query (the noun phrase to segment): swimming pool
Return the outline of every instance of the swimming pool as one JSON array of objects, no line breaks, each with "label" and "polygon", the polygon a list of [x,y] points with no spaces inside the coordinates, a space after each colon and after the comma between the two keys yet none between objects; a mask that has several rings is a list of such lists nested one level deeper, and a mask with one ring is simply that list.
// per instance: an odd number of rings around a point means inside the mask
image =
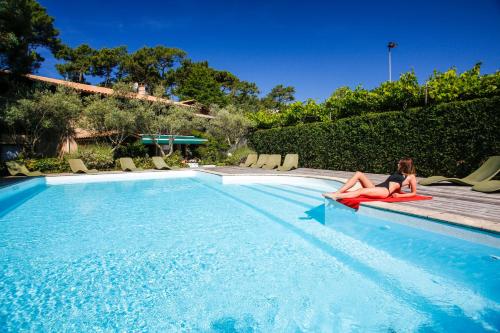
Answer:
[{"label": "swimming pool", "polygon": [[173,172],[63,177],[36,179],[0,190],[0,326],[5,331],[75,331],[254,332],[495,332],[500,328],[500,241],[498,236],[369,209],[355,216],[325,202],[319,193],[339,183],[284,177],[258,184],[252,179],[223,178],[198,172]]}]

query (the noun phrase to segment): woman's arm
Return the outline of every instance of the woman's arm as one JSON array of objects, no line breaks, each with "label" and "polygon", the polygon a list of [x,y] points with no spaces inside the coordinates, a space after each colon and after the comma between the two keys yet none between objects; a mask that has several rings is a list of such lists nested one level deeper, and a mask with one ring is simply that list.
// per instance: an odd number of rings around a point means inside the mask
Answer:
[{"label": "woman's arm", "polygon": [[393,193],[392,197],[400,198],[411,197],[416,195],[416,178],[414,175],[410,175],[409,178],[409,184],[411,191],[412,192],[406,193],[402,193],[400,188],[400,192],[398,193]]}]

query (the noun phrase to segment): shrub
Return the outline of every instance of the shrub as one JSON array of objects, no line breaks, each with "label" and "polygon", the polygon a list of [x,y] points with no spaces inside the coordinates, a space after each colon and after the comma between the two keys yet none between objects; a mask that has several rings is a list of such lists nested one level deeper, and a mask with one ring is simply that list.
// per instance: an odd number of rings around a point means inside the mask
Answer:
[{"label": "shrub", "polygon": [[112,148],[108,145],[99,144],[95,145],[81,145],[77,153],[73,154],[67,158],[81,158],[89,169],[106,170],[112,170],[116,169],[115,162],[113,158]]},{"label": "shrub", "polygon": [[183,163],[183,158],[180,152],[178,150],[171,155],[167,157],[164,158],[165,161],[167,165],[172,166],[182,167],[186,167],[186,165],[187,164]]},{"label": "shrub", "polygon": [[137,157],[133,158],[134,163],[136,166],[137,167],[145,169],[154,169],[154,165],[151,158],[147,157]]},{"label": "shrub", "polygon": [[38,170],[44,173],[56,173],[71,172],[69,165],[65,159],[55,158],[41,158],[37,159],[29,159],[22,161],[30,171]]},{"label": "shrub", "polygon": [[113,157],[116,159],[123,157],[133,157],[131,158],[140,157],[147,157],[148,155],[148,150],[146,146],[139,140],[129,144],[117,146],[114,152]]},{"label": "shrub", "polygon": [[352,171],[359,170],[367,172],[386,173],[393,171],[400,157],[409,156],[413,158],[420,176],[439,174],[451,176],[463,176],[473,171],[489,156],[500,154],[500,118],[497,113],[500,108],[500,97],[492,97],[437,105],[429,108],[417,108],[404,111],[371,114],[341,119],[332,123],[322,123],[304,124],[296,126],[255,131],[249,138],[249,143],[260,153],[273,153],[277,154],[296,153],[300,155],[300,165],[304,167]]},{"label": "shrub", "polygon": [[195,150],[195,155],[201,159],[200,163],[205,164],[215,164],[220,163],[225,160],[227,156],[226,153],[229,148],[230,148],[227,142],[220,138],[217,138],[209,134],[200,132],[192,132],[197,136],[208,139],[208,142],[202,145],[198,146]]},{"label": "shrub", "polygon": [[246,146],[237,149],[228,156],[225,161],[225,165],[238,165],[244,161],[248,155],[248,154],[255,153],[252,149]]}]

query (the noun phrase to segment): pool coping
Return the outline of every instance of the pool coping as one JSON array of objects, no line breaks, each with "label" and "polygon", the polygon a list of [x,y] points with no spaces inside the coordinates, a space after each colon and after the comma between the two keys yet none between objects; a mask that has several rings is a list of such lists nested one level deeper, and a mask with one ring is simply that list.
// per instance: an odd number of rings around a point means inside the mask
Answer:
[{"label": "pool coping", "polygon": [[[489,232],[496,234],[500,234],[500,224],[495,222],[482,219],[474,218],[461,215],[444,212],[435,211],[427,209],[412,207],[396,203],[378,202],[364,202],[360,205],[381,210],[428,219],[438,222]],[[293,177],[298,177],[319,179],[335,181],[344,183],[348,180],[345,178],[296,173],[290,174],[285,173],[281,174],[264,174],[260,173],[228,174],[212,170],[202,169],[197,169],[197,171],[218,175],[224,177],[260,176],[264,177],[273,176],[284,177],[282,176]],[[324,199],[328,201],[333,199]]]}]

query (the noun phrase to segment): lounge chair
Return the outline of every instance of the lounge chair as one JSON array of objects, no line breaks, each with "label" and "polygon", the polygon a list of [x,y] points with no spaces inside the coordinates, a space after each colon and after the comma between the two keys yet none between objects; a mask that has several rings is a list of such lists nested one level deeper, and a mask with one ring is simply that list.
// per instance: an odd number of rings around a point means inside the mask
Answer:
[{"label": "lounge chair", "polygon": [[486,180],[488,181],[483,181],[478,183],[472,187],[472,190],[481,192],[486,193],[500,192],[500,180]]},{"label": "lounge chair", "polygon": [[29,176],[42,176],[43,174],[39,171],[35,171],[31,172],[27,169],[25,165],[20,164],[14,161],[9,161],[5,163],[9,172],[12,176],[22,176],[20,175]]},{"label": "lounge chair", "polygon": [[73,173],[97,173],[98,171],[99,170],[93,169],[89,170],[81,159],[69,159],[68,162]]},{"label": "lounge chair", "polygon": [[269,156],[268,154],[261,154],[258,158],[257,162],[254,164],[250,166],[253,168],[260,168],[266,163]]},{"label": "lounge chair", "polygon": [[298,154],[287,154],[285,157],[283,164],[284,165],[279,166],[277,170],[282,171],[290,171],[290,170],[298,168],[298,161],[299,157]]},{"label": "lounge chair", "polygon": [[247,157],[245,162],[240,164],[240,167],[249,167],[256,163],[257,163],[258,159],[258,155],[256,154],[249,154]]},{"label": "lounge chair", "polygon": [[140,168],[137,168],[134,163],[132,159],[128,157],[124,158],[120,158],[119,160],[121,167],[123,171],[140,171],[144,169]]},{"label": "lounge chair", "polygon": [[161,170],[172,170],[179,169],[179,167],[172,167],[166,164],[163,158],[159,156],[153,156],[152,159],[154,165],[156,169]]},{"label": "lounge chair", "polygon": [[280,166],[281,164],[281,155],[277,154],[272,154],[271,156],[270,154],[266,162],[262,167],[262,169],[271,170],[276,168]]},{"label": "lounge chair", "polygon": [[440,182],[446,181],[462,185],[466,185],[471,186],[475,185],[481,182],[489,180],[495,177],[500,170],[500,156],[491,156],[488,160],[481,165],[478,169],[469,175],[463,178],[449,178],[441,176],[433,176],[420,180],[418,184],[425,185],[429,185],[434,184]]}]

